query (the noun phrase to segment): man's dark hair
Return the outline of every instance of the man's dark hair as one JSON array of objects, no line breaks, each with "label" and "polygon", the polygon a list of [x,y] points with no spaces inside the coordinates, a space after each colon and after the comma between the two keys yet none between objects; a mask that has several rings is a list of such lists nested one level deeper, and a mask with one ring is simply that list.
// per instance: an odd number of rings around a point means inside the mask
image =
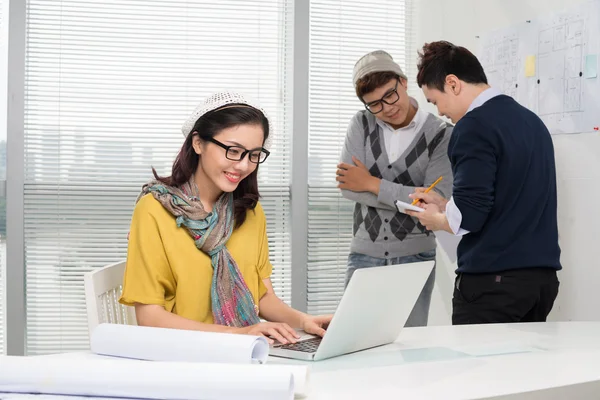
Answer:
[{"label": "man's dark hair", "polygon": [[419,87],[425,85],[429,88],[434,88],[444,92],[445,78],[451,74],[456,75],[462,81],[473,84],[488,84],[487,79],[482,66],[478,60],[468,49],[458,46],[446,41],[438,41],[425,44],[419,54],[417,81]]},{"label": "man's dark hair", "polygon": [[363,96],[383,86],[393,79],[400,79],[400,76],[394,72],[388,71],[384,71],[380,72],[374,72],[367,75],[357,81],[355,89],[357,97],[362,100]]}]

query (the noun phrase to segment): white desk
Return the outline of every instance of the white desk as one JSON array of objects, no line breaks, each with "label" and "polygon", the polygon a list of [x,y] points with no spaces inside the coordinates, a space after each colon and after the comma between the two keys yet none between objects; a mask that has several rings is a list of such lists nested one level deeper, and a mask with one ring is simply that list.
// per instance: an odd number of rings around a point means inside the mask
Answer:
[{"label": "white desk", "polygon": [[[452,326],[414,328],[404,329],[394,344],[357,353],[312,363],[269,357],[270,364],[309,364],[310,371],[308,400],[336,399],[445,399],[526,399],[563,400],[600,399],[600,322],[563,322],[561,323]],[[64,354],[58,356],[78,358],[81,354]]]},{"label": "white desk", "polygon": [[[600,399],[600,322],[564,322],[560,323],[447,326],[404,329],[394,344],[349,355],[311,363],[310,388],[309,400],[326,399],[489,399]],[[303,363],[270,357],[269,363]]]}]

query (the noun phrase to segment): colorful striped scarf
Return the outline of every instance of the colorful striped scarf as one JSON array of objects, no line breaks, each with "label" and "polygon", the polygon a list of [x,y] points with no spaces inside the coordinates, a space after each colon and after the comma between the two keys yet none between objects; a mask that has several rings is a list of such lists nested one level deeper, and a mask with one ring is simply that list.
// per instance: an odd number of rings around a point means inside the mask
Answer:
[{"label": "colorful striped scarf", "polygon": [[206,212],[199,198],[198,188],[193,179],[179,188],[167,186],[158,181],[154,180],[144,185],[138,200],[145,194],[150,193],[176,218],[177,227],[185,227],[194,240],[196,247],[210,256],[213,269],[213,275],[211,285],[211,304],[214,323],[234,327],[242,327],[259,323],[258,309],[235,261],[227,249],[226,244],[232,234],[235,224],[233,212],[233,193],[225,193],[218,199],[211,212]]}]

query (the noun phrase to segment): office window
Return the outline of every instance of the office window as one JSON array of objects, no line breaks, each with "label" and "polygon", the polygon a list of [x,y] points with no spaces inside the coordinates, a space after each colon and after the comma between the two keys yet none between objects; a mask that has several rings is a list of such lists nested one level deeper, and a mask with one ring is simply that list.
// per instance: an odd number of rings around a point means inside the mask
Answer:
[{"label": "office window", "polygon": [[6,226],[6,168],[7,120],[6,116],[7,108],[7,61],[8,39],[8,0],[0,0],[0,355],[5,353],[5,331],[6,297],[6,235],[7,231]]},{"label": "office window", "polygon": [[350,119],[363,105],[356,97],[352,81],[353,66],[360,56],[370,51],[381,49],[388,51],[401,66],[408,75],[411,87],[415,77],[413,68],[416,51],[411,24],[414,4],[409,0],[387,0],[367,3],[359,0],[311,0],[310,23],[310,46],[308,192],[308,311],[312,313],[325,313],[334,312],[343,291],[344,277],[352,232],[353,203],[342,197],[335,181],[335,172]]},{"label": "office window", "polygon": [[184,0],[159,1],[153,0],[28,0],[25,93],[25,239],[27,332],[26,354],[38,354],[87,349],[88,337],[82,279],[84,272],[125,259],[129,223],[135,199],[143,183],[151,178],[151,165],[161,174],[168,174],[173,160],[184,139],[179,128],[199,102],[212,92],[223,89],[244,91],[258,98],[271,115],[275,134],[271,157],[261,166],[259,175],[262,203],[266,211],[275,290],[287,302],[290,298],[289,188],[291,120],[291,55],[293,6],[291,0],[230,0],[226,1]]}]

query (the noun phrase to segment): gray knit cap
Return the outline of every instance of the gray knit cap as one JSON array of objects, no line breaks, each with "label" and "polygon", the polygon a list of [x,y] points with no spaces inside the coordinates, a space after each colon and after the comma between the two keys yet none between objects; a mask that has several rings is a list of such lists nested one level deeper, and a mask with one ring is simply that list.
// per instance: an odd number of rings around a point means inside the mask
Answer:
[{"label": "gray knit cap", "polygon": [[399,65],[395,62],[390,54],[382,50],[376,50],[365,55],[356,62],[353,72],[353,82],[355,86],[360,79],[373,72],[394,72],[404,79],[408,79]]}]

